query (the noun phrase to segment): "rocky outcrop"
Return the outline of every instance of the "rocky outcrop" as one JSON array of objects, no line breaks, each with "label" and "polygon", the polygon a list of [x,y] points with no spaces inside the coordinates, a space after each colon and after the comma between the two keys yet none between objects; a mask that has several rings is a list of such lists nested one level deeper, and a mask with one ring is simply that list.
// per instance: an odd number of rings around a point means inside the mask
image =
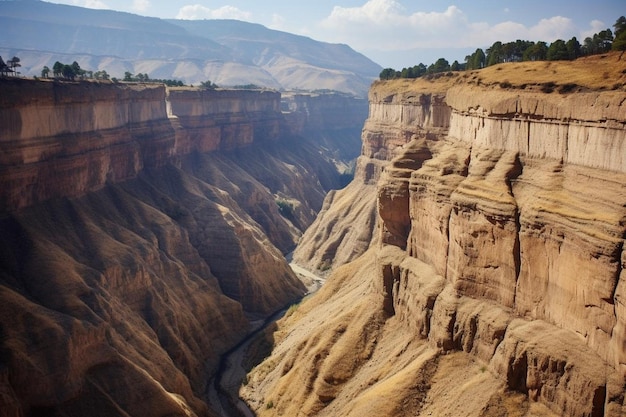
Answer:
[{"label": "rocky outcrop", "polygon": [[108,182],[118,182],[135,177],[143,167],[160,167],[173,155],[175,134],[166,114],[164,87],[127,85],[115,86],[99,83],[63,84],[52,82],[35,82],[15,79],[2,81],[3,92],[0,105],[0,136],[3,151],[0,157],[0,211],[5,212],[29,206],[53,197],[65,196],[72,197],[99,189]]},{"label": "rocky outcrop", "polygon": [[590,92],[573,94],[557,94],[525,93],[504,95],[498,91],[488,91],[475,87],[454,87],[448,92],[446,100],[454,110],[452,114],[450,136],[478,146],[517,152],[525,156],[560,160],[565,164],[581,165],[613,171],[626,172],[626,145],[623,138],[625,105],[623,91]]},{"label": "rocky outcrop", "polygon": [[[0,117],[0,287],[0,416],[59,415],[127,416],[132,415],[214,415],[207,397],[208,382],[217,369],[219,358],[249,331],[250,320],[262,318],[301,297],[306,290],[289,267],[282,253],[292,249],[301,230],[309,224],[322,203],[325,187],[338,184],[339,174],[332,159],[309,140],[286,129],[277,92],[167,90],[162,86],[124,84],[39,82],[23,80],[3,80]],[[286,212],[276,202],[289,201],[291,210]]]},{"label": "rocky outcrop", "polygon": [[[377,184],[385,165],[395,156],[398,150],[414,136],[434,139],[447,132],[450,110],[443,101],[444,94],[424,92],[415,94],[385,95],[374,89],[370,93],[370,103],[369,115],[362,133],[362,152],[357,161],[354,179],[346,188],[329,193],[323,206],[315,221],[302,237],[294,253],[294,260],[310,268],[324,271],[352,260],[364,253],[376,237],[374,233],[377,222],[377,203],[375,198],[370,198],[376,191]],[[403,198],[406,204],[406,191]]]},{"label": "rocky outcrop", "polygon": [[[339,237],[355,229],[366,230],[347,201],[362,199],[376,202],[378,228],[371,241],[355,247],[365,254],[349,259],[339,251],[330,253],[328,263],[336,267],[325,288],[278,326],[274,353],[248,376],[248,383],[240,392],[260,415],[483,415],[561,415],[618,416],[626,414],[625,390],[623,277],[626,230],[626,174],[624,167],[626,132],[623,91],[583,91],[569,95],[471,85],[460,82],[447,84],[446,91],[428,94],[418,89],[390,94],[385,83],[372,87],[370,114],[363,136],[363,159],[379,161],[378,185],[340,201],[331,195],[312,230],[301,239],[308,244],[309,233],[332,230]],[[342,213],[350,222],[324,215]]]}]

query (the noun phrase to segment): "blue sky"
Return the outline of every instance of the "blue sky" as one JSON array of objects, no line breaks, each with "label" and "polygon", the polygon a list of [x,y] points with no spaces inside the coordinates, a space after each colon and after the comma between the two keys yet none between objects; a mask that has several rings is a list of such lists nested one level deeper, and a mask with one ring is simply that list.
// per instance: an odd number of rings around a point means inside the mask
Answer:
[{"label": "blue sky", "polygon": [[51,0],[49,2],[95,8],[111,9],[162,18],[196,19],[229,18],[259,23],[271,28],[307,36],[322,41],[347,44],[384,67],[399,69],[420,63],[429,64],[441,57],[462,62],[467,54],[479,47],[486,48],[496,41],[543,40],[549,42],[559,39],[569,40],[574,35],[582,42],[585,37],[612,26],[619,16],[626,15],[626,0],[528,0],[524,1],[468,0],[443,1],[387,0],[275,0],[269,1],[243,0]]}]

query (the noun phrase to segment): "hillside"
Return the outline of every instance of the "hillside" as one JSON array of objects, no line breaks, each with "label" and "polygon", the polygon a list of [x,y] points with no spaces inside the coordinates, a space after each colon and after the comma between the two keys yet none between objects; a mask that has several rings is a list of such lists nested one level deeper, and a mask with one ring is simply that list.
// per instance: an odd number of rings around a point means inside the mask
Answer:
[{"label": "hillside", "polygon": [[250,371],[239,393],[259,416],[607,416],[626,416],[626,240],[626,60],[618,52],[571,62],[508,63],[479,71],[451,73],[428,79],[376,82],[369,93],[370,111],[362,135],[363,146],[353,183],[328,195],[318,218],[300,240],[293,259],[330,274],[324,287],[264,335],[274,346],[272,354]]},{"label": "hillside", "polygon": [[94,71],[104,70],[114,77],[123,78],[126,71],[133,74],[144,73],[155,79],[175,79],[196,85],[207,80],[225,86],[254,84],[276,89],[300,89],[307,90],[332,89],[364,97],[372,80],[376,78],[381,68],[377,64],[346,46],[320,42],[304,37],[269,29],[257,24],[228,20],[179,21],[158,19],[107,10],[97,10],[36,1],[14,0],[0,2],[0,23],[4,29],[0,35],[0,55],[6,59],[17,55],[21,60],[21,74],[39,76],[44,65],[52,68],[56,60],[67,64],[77,60],[81,68]]},{"label": "hillside", "polygon": [[498,87],[502,89],[538,90],[544,92],[572,93],[577,91],[600,90],[612,90],[623,91],[626,81],[626,74],[624,70],[624,54],[617,52],[580,58],[575,61],[537,61],[515,62],[494,65],[480,70],[442,73],[415,79],[399,79],[375,82],[375,92],[380,95],[388,94],[433,93],[443,93],[455,85],[472,85]]}]

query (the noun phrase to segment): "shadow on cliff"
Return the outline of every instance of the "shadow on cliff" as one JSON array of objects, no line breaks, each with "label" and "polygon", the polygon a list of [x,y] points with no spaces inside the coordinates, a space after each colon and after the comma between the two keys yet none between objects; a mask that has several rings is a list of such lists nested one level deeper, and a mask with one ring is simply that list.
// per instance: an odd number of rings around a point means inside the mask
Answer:
[{"label": "shadow on cliff", "polygon": [[[310,160],[312,150],[299,152],[277,143],[233,151],[204,154],[193,153],[159,169],[144,169],[136,179],[108,186],[76,199],[56,198],[0,219],[0,375],[0,415],[47,414],[110,416],[180,414],[189,407],[198,415],[211,415],[203,397],[208,379],[216,369],[218,358],[246,334],[249,324],[244,312],[263,317],[301,297],[306,290],[290,269],[281,252],[293,247],[301,229],[310,223],[324,196],[324,186],[336,185],[335,168],[329,160]],[[276,194],[300,202],[295,222],[288,222],[279,212]],[[317,179],[326,171],[328,179]]]}]

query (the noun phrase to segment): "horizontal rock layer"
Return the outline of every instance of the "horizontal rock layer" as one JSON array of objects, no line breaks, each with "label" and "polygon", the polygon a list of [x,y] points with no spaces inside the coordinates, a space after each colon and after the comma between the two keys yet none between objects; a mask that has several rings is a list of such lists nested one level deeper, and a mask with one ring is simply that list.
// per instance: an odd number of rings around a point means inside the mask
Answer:
[{"label": "horizontal rock layer", "polygon": [[623,92],[593,92],[561,95],[457,85],[445,93],[388,93],[380,83],[370,91],[370,116],[365,126],[361,161],[376,161],[378,185],[363,189],[367,175],[362,162],[360,176],[340,194],[330,196],[312,228],[304,235],[295,254],[308,251],[314,236],[347,236],[354,230],[371,230],[370,222],[359,217],[363,206],[375,203],[377,228],[370,241],[351,246],[356,254],[346,258],[340,243],[329,249],[318,243],[326,258],[323,264],[337,267],[323,290],[278,328],[276,352],[252,373],[241,393],[260,415],[291,415],[297,403],[300,415],[504,415],[515,410],[521,415],[560,415],[617,416],[626,413],[624,382],[626,371],[624,284],[626,221],[626,124]]},{"label": "horizontal rock layer", "polygon": [[[366,114],[362,101],[338,95],[320,96],[307,106],[298,105],[287,115],[281,113],[281,94],[269,91],[167,89],[163,85],[129,84],[40,82],[17,79],[4,79],[2,83],[3,93],[0,103],[0,213],[23,208],[54,197],[75,197],[101,188],[108,183],[115,183],[136,177],[142,169],[160,167],[192,152],[228,151],[248,146],[256,140],[266,142],[291,135],[296,142],[304,134],[311,136],[320,131],[326,132],[324,146],[342,151],[342,158],[355,158],[354,151],[347,151],[343,140],[333,140],[332,136],[352,137],[361,127]],[[340,126],[333,125],[336,119],[308,116],[322,113],[324,108],[334,106],[343,109],[352,115]],[[299,124],[288,123],[286,118],[302,120]]]},{"label": "horizontal rock layer", "polygon": [[568,163],[621,172],[626,172],[626,142],[624,138],[626,106],[623,92],[616,91],[569,94],[546,94],[536,93],[504,94],[498,91],[488,91],[475,87],[454,87],[447,93],[446,100],[452,109],[450,136],[479,146],[516,152],[532,157],[555,159]]}]

